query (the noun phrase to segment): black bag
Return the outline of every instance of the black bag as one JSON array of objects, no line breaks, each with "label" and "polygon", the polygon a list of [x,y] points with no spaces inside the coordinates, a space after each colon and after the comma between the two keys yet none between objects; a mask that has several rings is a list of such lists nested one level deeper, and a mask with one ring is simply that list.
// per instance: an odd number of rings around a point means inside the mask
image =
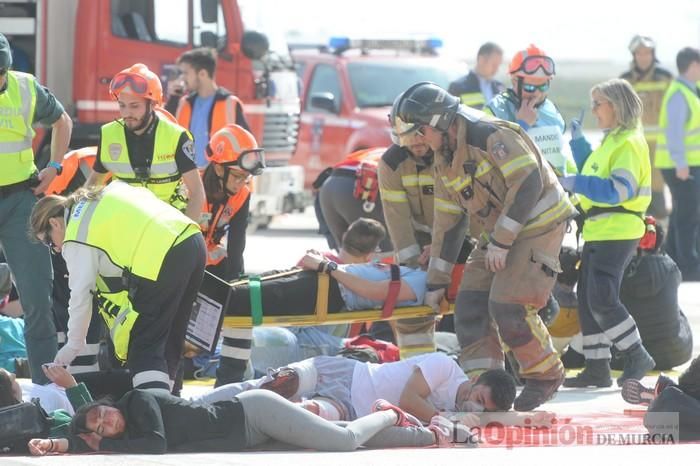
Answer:
[{"label": "black bag", "polygon": [[27,444],[30,439],[35,438],[45,438],[48,436],[50,427],[50,418],[40,405],[38,399],[33,399],[32,402],[24,402],[14,405],[0,408],[0,453],[24,453],[28,451]]}]

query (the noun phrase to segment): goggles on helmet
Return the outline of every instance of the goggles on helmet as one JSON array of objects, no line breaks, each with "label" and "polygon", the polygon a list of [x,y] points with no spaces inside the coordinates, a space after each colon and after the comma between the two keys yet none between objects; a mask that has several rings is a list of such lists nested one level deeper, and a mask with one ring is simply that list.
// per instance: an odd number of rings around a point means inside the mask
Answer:
[{"label": "goggles on helmet", "polygon": [[128,86],[129,86],[134,93],[141,94],[145,94],[148,87],[148,82],[144,77],[136,74],[125,72],[121,72],[114,77],[110,83],[110,94],[116,95]]},{"label": "goggles on helmet", "polygon": [[555,73],[555,65],[553,60],[549,56],[536,55],[532,55],[524,58],[519,68],[515,72],[520,71],[527,75],[535,75],[540,68],[546,76],[553,76]]},{"label": "goggles on helmet", "polygon": [[260,175],[266,166],[265,164],[264,149],[258,148],[259,149],[254,149],[243,151],[235,161],[223,163],[220,164],[225,167],[236,167],[254,176]]}]

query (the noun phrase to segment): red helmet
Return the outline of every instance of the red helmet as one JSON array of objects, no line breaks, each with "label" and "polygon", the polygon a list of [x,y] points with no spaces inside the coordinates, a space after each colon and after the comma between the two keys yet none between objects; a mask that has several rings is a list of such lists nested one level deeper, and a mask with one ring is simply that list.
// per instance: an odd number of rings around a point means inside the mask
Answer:
[{"label": "red helmet", "polygon": [[161,82],[158,76],[145,65],[138,63],[117,73],[111,81],[109,88],[110,95],[116,100],[121,93],[124,92],[139,96],[152,101],[157,105],[161,105],[163,100],[163,91]]},{"label": "red helmet", "polygon": [[524,78],[546,81],[550,80],[555,74],[555,62],[543,50],[532,44],[526,49],[517,52],[511,61],[509,67],[509,73],[513,76]]},{"label": "red helmet", "polygon": [[229,124],[215,133],[211,138],[206,149],[209,162],[240,169],[253,175],[259,175],[265,166],[264,151],[262,148],[258,148],[257,142],[252,134],[243,128],[237,125]]}]

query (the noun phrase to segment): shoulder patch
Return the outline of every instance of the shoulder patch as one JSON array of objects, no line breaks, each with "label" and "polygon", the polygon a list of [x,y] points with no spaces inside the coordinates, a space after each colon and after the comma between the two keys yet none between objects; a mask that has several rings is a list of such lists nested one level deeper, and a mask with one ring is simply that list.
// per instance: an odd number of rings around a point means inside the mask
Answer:
[{"label": "shoulder patch", "polygon": [[394,171],[396,171],[401,163],[409,157],[409,154],[407,150],[395,144],[390,146],[382,156],[381,160],[385,163]]},{"label": "shoulder patch", "polygon": [[188,139],[188,140],[184,142],[182,146],[182,150],[185,156],[194,162],[195,158],[195,153],[194,149],[193,140],[192,139]]},{"label": "shoulder patch", "polygon": [[487,152],[487,140],[494,132],[498,131],[498,127],[494,123],[487,121],[480,120],[482,121],[472,122],[467,120],[467,142],[468,144],[479,148]]}]

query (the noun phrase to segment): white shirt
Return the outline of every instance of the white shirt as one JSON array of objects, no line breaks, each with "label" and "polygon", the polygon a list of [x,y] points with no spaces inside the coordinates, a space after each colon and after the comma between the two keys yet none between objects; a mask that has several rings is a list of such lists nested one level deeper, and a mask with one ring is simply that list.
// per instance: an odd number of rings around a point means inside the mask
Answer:
[{"label": "white shirt", "polygon": [[52,383],[45,385],[34,384],[29,380],[16,379],[22,390],[22,397],[23,401],[29,402],[34,398],[38,398],[40,404],[45,411],[49,413],[59,409],[63,409],[73,416],[74,410],[69,401],[64,389]]},{"label": "white shirt", "polygon": [[377,364],[371,363],[357,364],[354,370],[351,391],[352,404],[358,417],[369,414],[373,403],[378,399],[384,399],[397,406],[401,395],[415,367],[420,369],[431,391],[427,400],[439,410],[456,411],[456,398],[458,387],[469,379],[455,361],[443,353],[431,353],[413,357],[405,360],[391,363]]}]

